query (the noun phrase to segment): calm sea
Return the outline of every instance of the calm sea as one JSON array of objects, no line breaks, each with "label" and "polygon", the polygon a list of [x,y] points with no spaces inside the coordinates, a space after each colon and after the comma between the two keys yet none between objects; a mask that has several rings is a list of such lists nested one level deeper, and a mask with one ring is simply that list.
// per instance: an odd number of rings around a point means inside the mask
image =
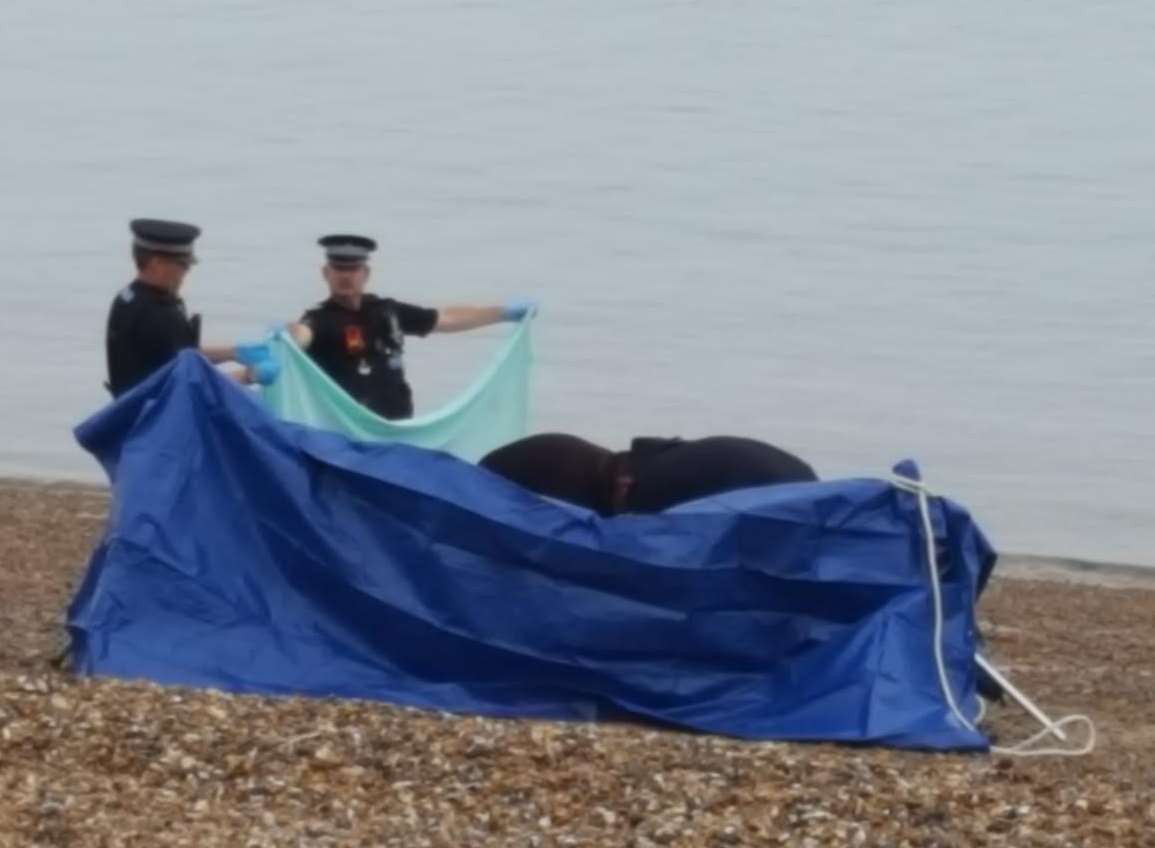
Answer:
[{"label": "calm sea", "polygon": [[[540,299],[534,426],[572,431],[617,446],[633,435],[736,433],[764,437],[804,455],[826,476],[884,474],[898,458],[917,457],[932,485],[970,506],[999,549],[1155,564],[1155,445],[1155,237],[1155,3],[866,1],[860,2],[557,0],[176,3],[172,0],[20,0],[6,5],[0,31],[0,317],[0,473],[97,479],[98,468],[72,441],[70,427],[104,403],[102,333],[109,298],[131,277],[126,224],[133,216],[183,217],[204,226],[200,264],[185,290],[213,342],[249,338],[322,297],[316,236],[345,228],[380,239],[376,290],[420,303],[493,302],[523,293]],[[435,406],[466,384],[498,343],[493,331],[413,343],[409,363],[421,407]]]}]

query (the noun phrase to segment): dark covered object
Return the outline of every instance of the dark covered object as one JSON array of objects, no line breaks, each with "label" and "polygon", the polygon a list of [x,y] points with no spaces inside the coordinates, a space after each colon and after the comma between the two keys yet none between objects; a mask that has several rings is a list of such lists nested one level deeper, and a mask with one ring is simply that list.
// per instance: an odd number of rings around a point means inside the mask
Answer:
[{"label": "dark covered object", "polygon": [[737,489],[796,482],[811,482],[818,479],[812,468],[798,457],[767,443],[752,439],[728,436],[717,436],[691,440],[640,438],[634,440],[629,456],[633,482],[626,500],[626,512],[657,512],[678,504]]},{"label": "dark covered object", "polygon": [[610,514],[614,470],[618,465],[612,451],[576,436],[559,433],[546,433],[523,438],[495,450],[479,461],[481,466],[539,494],[585,507],[601,514]]},{"label": "dark covered object", "polygon": [[618,454],[571,434],[549,433],[524,438],[496,450],[481,460],[481,465],[534,492],[585,507],[604,515],[626,512],[658,512],[675,505],[737,489],[818,480],[814,470],[798,457],[767,443],[748,438],[721,436],[692,440],[644,437],[634,439],[629,452]]}]

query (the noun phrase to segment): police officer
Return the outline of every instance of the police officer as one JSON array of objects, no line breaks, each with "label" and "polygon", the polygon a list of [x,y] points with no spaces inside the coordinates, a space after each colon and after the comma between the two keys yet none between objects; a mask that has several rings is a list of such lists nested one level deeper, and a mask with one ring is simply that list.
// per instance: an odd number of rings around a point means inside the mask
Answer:
[{"label": "police officer", "polygon": [[[137,271],[136,279],[114,297],[108,318],[106,340],[108,388],[116,398],[171,361],[182,349],[199,347],[200,319],[198,315],[189,316],[179,292],[187,272],[197,262],[192,246],[202,231],[196,226],[180,222],[151,219],[136,219],[129,224],[134,237],[132,252]],[[244,383],[255,382],[268,383],[275,379],[277,369],[266,344],[202,347],[201,352],[213,363],[239,361],[249,368],[230,375]]]},{"label": "police officer", "polygon": [[413,415],[412,391],[404,376],[404,336],[425,336],[430,333],[464,331],[502,322],[520,320],[535,307],[531,301],[519,300],[504,306],[452,306],[434,310],[365,292],[370,273],[368,259],[377,246],[373,239],[359,235],[337,234],[318,239],[327,259],[322,271],[331,296],[304,314],[300,323],[289,327],[297,342],[328,375],[359,402],[387,419],[404,419]]}]

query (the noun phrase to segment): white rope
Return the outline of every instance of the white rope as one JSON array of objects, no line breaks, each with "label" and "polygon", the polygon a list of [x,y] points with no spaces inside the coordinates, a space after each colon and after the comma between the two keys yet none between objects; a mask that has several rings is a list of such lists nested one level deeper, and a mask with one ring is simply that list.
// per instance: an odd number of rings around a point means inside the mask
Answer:
[{"label": "white rope", "polygon": [[1056,724],[1008,680],[1002,673],[980,654],[976,652],[975,657],[976,664],[988,673],[1003,690],[1007,692],[1027,710],[1036,720],[1049,729],[1062,741],[1066,741],[1067,737],[1060,727]]},{"label": "white rope", "polygon": [[973,720],[973,724],[977,726],[981,724],[986,716],[988,708],[986,700],[981,696],[976,696],[979,704],[977,715]]},{"label": "white rope", "polygon": [[[975,660],[1021,705],[1044,726],[1042,730],[1031,737],[1013,746],[1007,747],[991,746],[992,752],[1015,756],[1083,756],[1095,748],[1096,736],[1094,724],[1090,718],[1081,714],[1067,716],[1056,722],[1052,720],[1016,687],[987,660],[976,652]],[[980,696],[978,713],[973,722],[964,716],[956,701],[947,675],[943,653],[943,616],[940,578],[932,524],[929,509],[929,492],[921,481],[894,474],[890,480],[898,489],[916,494],[926,548],[934,609],[934,654],[940,683],[945,699],[956,718],[968,729],[974,731],[986,714],[986,704]],[[1087,728],[1087,738],[1081,747],[1075,748],[1033,748],[1039,741],[1051,734],[1066,742],[1067,737],[1062,728],[1073,724],[1084,724]]]},{"label": "white rope", "polygon": [[[991,750],[996,753],[1013,756],[1083,756],[1092,752],[1096,744],[1096,732],[1094,723],[1088,716],[1081,714],[1074,714],[1065,717],[1038,732],[1024,741],[1010,747],[992,746]],[[1042,739],[1050,735],[1057,729],[1077,723],[1087,727],[1087,737],[1083,745],[1077,748],[1032,748]]]}]

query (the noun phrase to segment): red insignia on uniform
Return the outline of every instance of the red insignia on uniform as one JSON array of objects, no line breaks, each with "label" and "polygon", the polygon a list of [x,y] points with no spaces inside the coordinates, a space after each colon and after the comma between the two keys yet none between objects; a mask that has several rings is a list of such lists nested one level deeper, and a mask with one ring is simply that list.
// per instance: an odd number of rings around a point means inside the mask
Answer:
[{"label": "red insignia on uniform", "polygon": [[344,340],[347,353],[357,355],[363,354],[366,348],[365,341],[362,332],[362,328],[355,324],[345,325],[344,332]]}]

